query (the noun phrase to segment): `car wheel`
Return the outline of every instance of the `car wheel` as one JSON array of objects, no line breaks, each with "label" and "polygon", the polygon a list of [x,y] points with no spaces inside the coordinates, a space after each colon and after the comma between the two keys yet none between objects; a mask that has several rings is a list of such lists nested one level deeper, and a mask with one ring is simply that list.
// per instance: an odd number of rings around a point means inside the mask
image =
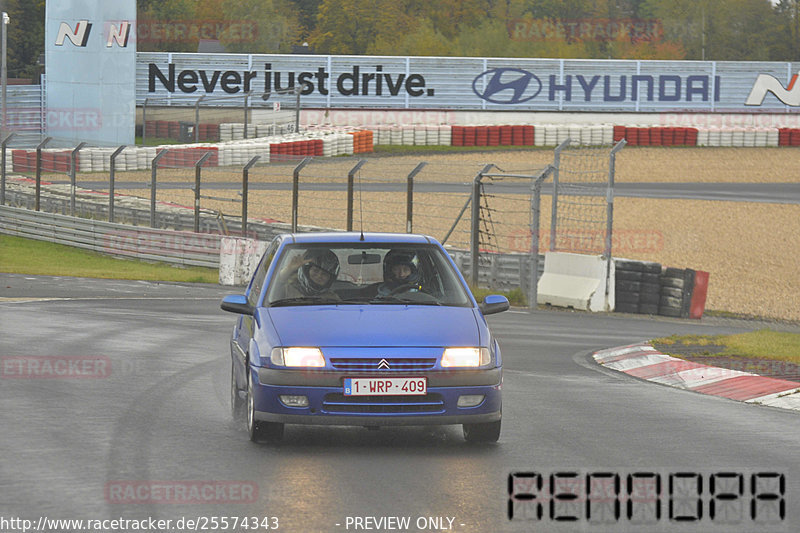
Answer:
[{"label": "car wheel", "polygon": [[498,421],[487,423],[467,424],[463,424],[463,432],[465,440],[472,443],[486,443],[498,441],[501,430],[501,420],[496,420]]},{"label": "car wheel", "polygon": [[239,421],[244,420],[246,412],[247,404],[245,400],[241,397],[240,392],[237,386],[235,375],[235,365],[232,360],[231,369],[231,412],[234,420]]},{"label": "car wheel", "polygon": [[271,441],[277,441],[282,438],[284,431],[284,423],[267,422],[255,420],[255,410],[252,379],[252,375],[248,367],[247,413],[247,427],[250,438],[252,442]]}]

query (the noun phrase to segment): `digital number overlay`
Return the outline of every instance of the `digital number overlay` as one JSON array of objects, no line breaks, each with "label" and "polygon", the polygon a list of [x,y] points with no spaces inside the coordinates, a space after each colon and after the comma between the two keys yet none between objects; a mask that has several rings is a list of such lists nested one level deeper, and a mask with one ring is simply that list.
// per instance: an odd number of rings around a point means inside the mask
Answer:
[{"label": "digital number overlay", "polygon": [[618,472],[598,469],[581,471],[516,471],[508,474],[507,518],[514,522],[578,522],[603,525],[624,523],[641,525],[670,523],[699,524],[761,525],[782,524],[786,519],[786,475],[773,471],[730,471],[708,472],[678,471],[642,471]]}]

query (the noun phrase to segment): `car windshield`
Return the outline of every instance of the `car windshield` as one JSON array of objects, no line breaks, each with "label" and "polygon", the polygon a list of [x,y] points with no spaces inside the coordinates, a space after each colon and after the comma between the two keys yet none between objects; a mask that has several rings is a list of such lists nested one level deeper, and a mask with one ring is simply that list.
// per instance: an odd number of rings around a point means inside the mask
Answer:
[{"label": "car windshield", "polygon": [[272,307],[308,305],[399,305],[470,306],[471,302],[463,283],[443,251],[437,245],[421,244],[332,244],[288,245],[277,260],[265,299],[265,305]]}]

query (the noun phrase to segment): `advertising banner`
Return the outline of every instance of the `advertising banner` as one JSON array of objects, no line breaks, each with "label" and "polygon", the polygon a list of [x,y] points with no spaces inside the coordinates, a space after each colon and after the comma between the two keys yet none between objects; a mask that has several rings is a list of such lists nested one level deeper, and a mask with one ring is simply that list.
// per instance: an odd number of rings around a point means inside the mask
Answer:
[{"label": "advertising banner", "polygon": [[136,0],[48,0],[46,7],[46,76],[47,98],[44,120],[47,133],[57,142],[74,143],[85,141],[95,144],[133,144],[135,140],[135,125],[136,49],[135,40]]},{"label": "advertising banner", "polygon": [[795,84],[800,63],[752,62],[600,60],[356,56],[192,54],[139,53],[137,65],[137,101],[152,98],[178,103],[194,102],[201,96],[232,96],[249,94],[267,99],[272,92],[300,86],[304,108],[386,108],[515,111],[620,112],[712,112],[736,113],[800,111],[800,84]]}]

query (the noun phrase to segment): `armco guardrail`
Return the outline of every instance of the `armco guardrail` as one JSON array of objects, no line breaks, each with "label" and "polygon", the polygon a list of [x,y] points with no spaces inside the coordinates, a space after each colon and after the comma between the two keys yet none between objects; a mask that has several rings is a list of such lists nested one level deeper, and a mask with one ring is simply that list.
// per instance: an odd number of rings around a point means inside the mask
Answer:
[{"label": "armco guardrail", "polygon": [[151,261],[161,261],[179,265],[218,268],[219,264],[221,235],[208,233],[198,233],[153,229],[99,221],[0,205],[0,233],[69,245],[112,255]]}]

